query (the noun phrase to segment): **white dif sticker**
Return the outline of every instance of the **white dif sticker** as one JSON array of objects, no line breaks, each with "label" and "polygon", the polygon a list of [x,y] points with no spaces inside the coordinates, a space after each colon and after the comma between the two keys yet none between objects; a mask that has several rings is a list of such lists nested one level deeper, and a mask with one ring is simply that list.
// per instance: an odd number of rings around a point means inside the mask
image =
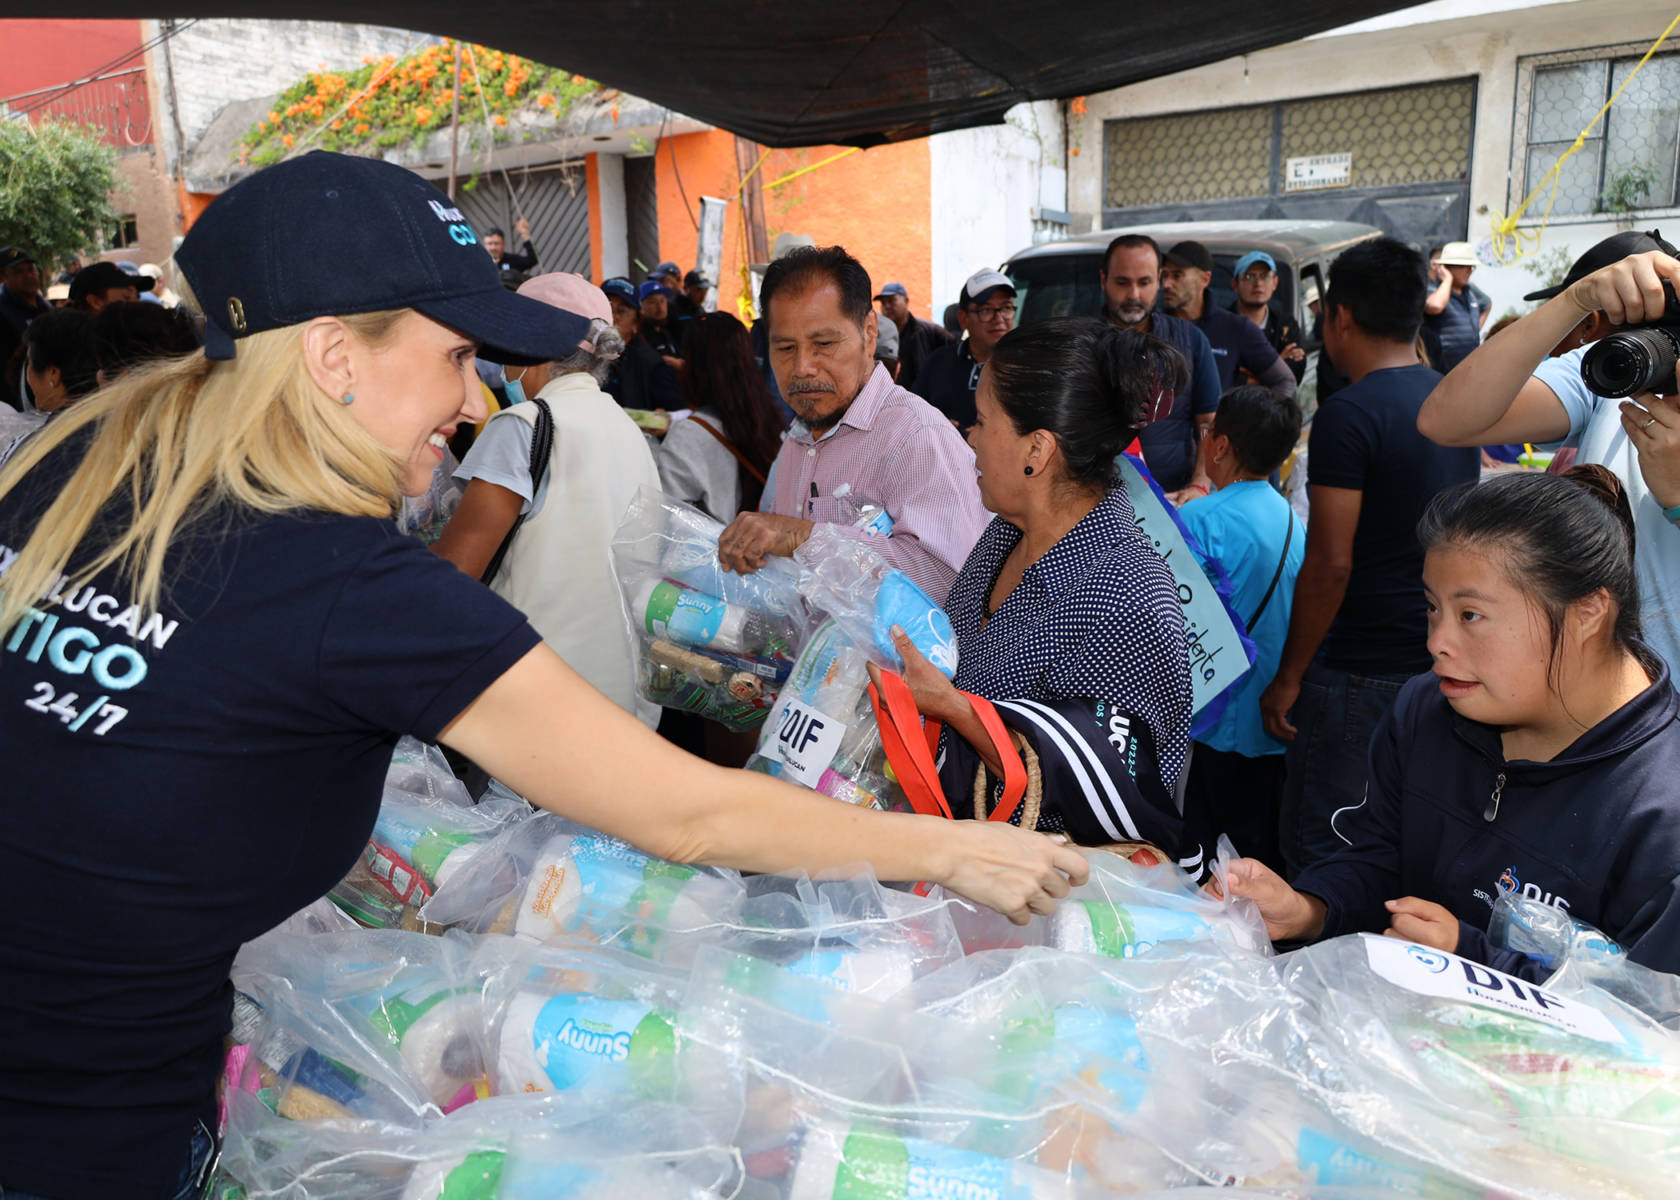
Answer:
[{"label": "white dif sticker", "polygon": [[1371,969],[1390,983],[1419,995],[1472,1003],[1550,1025],[1565,1032],[1609,1044],[1624,1044],[1624,1040],[1604,1012],[1556,995],[1540,987],[1444,951],[1369,933],[1363,935]]},{"label": "white dif sticker", "polygon": [[789,776],[804,786],[815,789],[838,750],[847,727],[844,723],[815,708],[788,698],[781,707],[780,718],[775,745],[775,754],[784,765]]}]

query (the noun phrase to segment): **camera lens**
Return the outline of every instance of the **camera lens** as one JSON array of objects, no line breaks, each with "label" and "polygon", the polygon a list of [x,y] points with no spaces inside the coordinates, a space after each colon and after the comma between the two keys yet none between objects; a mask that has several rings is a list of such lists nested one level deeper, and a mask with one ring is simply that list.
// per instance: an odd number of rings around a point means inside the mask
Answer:
[{"label": "camera lens", "polygon": [[1608,398],[1618,398],[1651,391],[1672,392],[1675,387],[1677,362],[1680,358],[1680,344],[1672,331],[1660,327],[1645,327],[1614,333],[1592,346],[1583,357],[1581,365],[1583,379],[1595,394]]}]

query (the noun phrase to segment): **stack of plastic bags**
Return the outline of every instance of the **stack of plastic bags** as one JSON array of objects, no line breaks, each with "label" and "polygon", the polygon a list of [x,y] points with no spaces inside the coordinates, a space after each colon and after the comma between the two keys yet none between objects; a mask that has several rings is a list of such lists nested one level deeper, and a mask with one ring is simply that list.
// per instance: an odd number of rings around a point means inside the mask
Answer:
[{"label": "stack of plastic bags", "polygon": [[773,559],[758,572],[744,575],[725,571],[718,561],[717,540],[724,526],[691,506],[663,500],[658,492],[640,489],[612,541],[611,554],[634,646],[639,694],[651,703],[700,715],[739,732],[760,727],[791,668],[803,635],[805,616],[797,585],[798,571],[788,560]]},{"label": "stack of plastic bags", "polygon": [[[492,829],[444,854],[409,857],[431,891],[407,928],[353,928],[341,909],[322,902],[245,949],[235,969],[236,1018],[225,1078],[225,1142],[215,1196],[367,1200],[522,1200],[527,1197],[715,1196],[770,1200],[959,1196],[1035,1200],[1219,1186],[1238,1194],[1313,1197],[1398,1195],[1450,1199],[1664,1196],[1680,1164],[1680,1038],[1642,1009],[1671,1003],[1675,980],[1630,966],[1606,942],[1555,913],[1504,896],[1493,933],[1560,967],[1543,987],[1398,939],[1354,935],[1274,958],[1250,904],[1210,897],[1177,869],[1093,855],[1091,878],[1050,915],[1020,927],[935,890],[924,897],[858,875],[820,880],[754,877],[669,863],[505,797],[492,804]],[[442,797],[417,800],[438,777],[408,750],[396,762],[386,804],[425,814],[413,846],[446,840],[477,810]]]}]

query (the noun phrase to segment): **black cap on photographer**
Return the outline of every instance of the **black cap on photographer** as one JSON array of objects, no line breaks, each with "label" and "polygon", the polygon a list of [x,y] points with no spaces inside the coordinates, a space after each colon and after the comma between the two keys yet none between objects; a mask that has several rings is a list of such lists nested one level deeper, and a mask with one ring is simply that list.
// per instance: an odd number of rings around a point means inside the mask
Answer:
[{"label": "black cap on photographer", "polygon": [[1523,299],[1527,301],[1546,300],[1560,294],[1582,278],[1632,255],[1652,251],[1660,251],[1680,258],[1680,251],[1661,238],[1659,230],[1646,232],[1630,231],[1613,235],[1592,246],[1577,259],[1561,283],[1526,294]]}]

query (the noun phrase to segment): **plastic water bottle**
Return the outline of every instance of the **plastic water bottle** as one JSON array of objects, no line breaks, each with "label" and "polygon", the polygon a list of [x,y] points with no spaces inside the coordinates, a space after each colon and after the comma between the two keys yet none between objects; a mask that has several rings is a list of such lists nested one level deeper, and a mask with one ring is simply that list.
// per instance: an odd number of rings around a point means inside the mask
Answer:
[{"label": "plastic water bottle", "polygon": [[850,499],[852,490],[850,482],[843,482],[834,489],[833,496],[838,503],[842,522],[860,529],[872,536],[890,536],[895,524],[889,513],[880,505],[868,502],[858,504]]},{"label": "plastic water bottle", "polygon": [[767,614],[729,602],[668,578],[648,579],[638,592],[632,609],[647,634],[688,646],[712,648],[731,654],[752,657],[786,656],[787,630]]}]

